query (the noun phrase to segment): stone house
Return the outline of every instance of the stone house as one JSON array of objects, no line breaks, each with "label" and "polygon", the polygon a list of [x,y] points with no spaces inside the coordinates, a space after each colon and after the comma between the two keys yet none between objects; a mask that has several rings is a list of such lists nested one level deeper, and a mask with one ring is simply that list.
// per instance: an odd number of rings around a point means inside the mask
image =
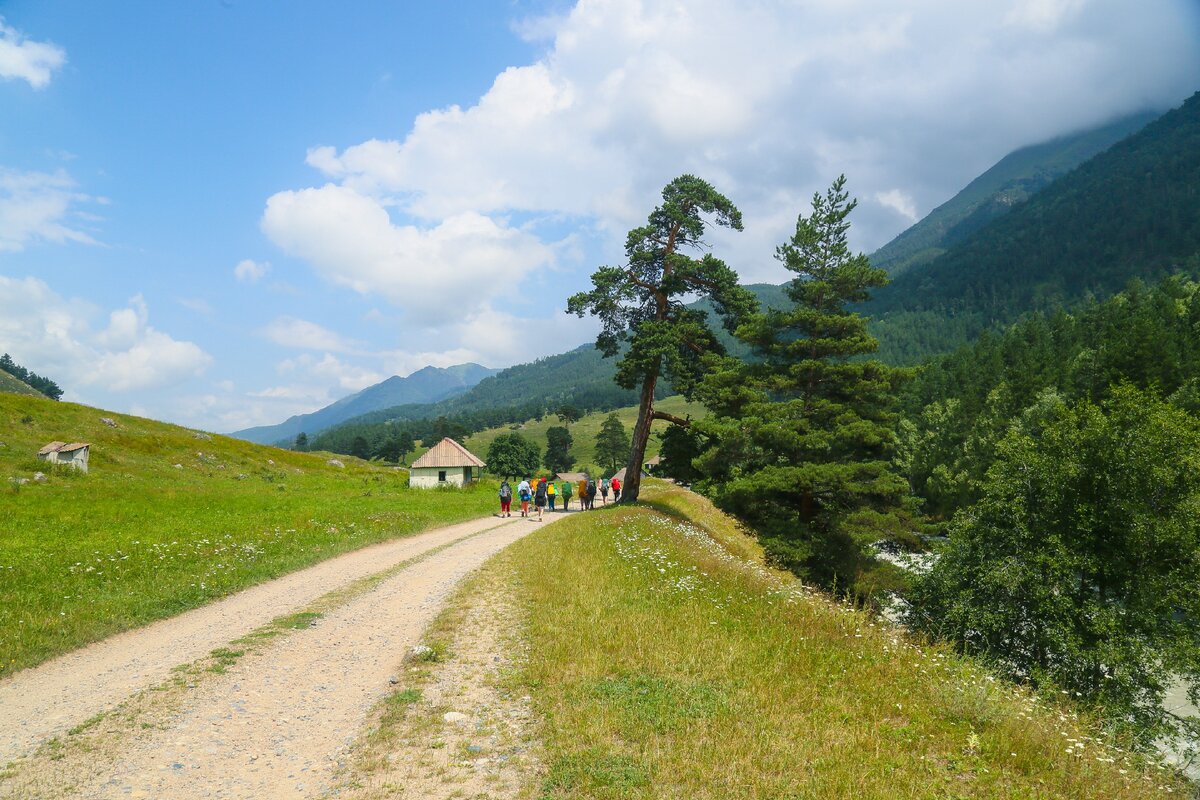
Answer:
[{"label": "stone house", "polygon": [[427,488],[448,485],[462,486],[477,480],[486,464],[460,444],[449,438],[444,438],[413,463],[410,470],[410,486],[414,487]]}]

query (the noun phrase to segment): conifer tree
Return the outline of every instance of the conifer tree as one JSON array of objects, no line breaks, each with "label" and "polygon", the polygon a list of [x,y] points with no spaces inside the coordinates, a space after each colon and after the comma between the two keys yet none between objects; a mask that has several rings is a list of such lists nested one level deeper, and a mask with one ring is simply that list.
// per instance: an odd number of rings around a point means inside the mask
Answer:
[{"label": "conifer tree", "polygon": [[628,345],[617,366],[616,382],[624,389],[640,388],[639,414],[633,432],[622,502],[633,502],[638,498],[642,463],[654,418],[686,426],[689,421],[653,410],[654,394],[659,378],[666,377],[677,391],[689,396],[700,376],[702,355],[721,351],[721,345],[707,325],[706,312],[684,305],[698,297],[710,299],[726,328],[732,330],[756,305],[753,295],[738,285],[736,273],[709,252],[697,259],[686,252],[704,247],[702,237],[708,226],[702,214],[711,218],[716,225],[742,230],[741,215],[734,204],[697,176],[685,175],[671,181],[662,191],[663,202],[650,214],[646,225],[628,232],[625,266],[603,266],[592,275],[593,289],[570,297],[567,310],[582,317],[587,312],[599,318],[603,326],[595,345],[608,358]]},{"label": "conifer tree", "polygon": [[895,417],[893,410],[900,372],[879,362],[862,358],[878,347],[866,330],[866,320],[847,307],[866,300],[870,289],[887,283],[884,271],[872,267],[864,254],[852,255],[847,243],[848,216],[857,203],[849,200],[842,175],[824,195],[814,194],[810,217],[799,215],[794,236],[777,249],[776,257],[796,276],[785,289],[793,307],[756,313],[736,334],[755,351],[755,363],[713,359],[698,396],[714,413],[697,428],[715,444],[695,461],[705,478],[702,485],[721,507],[744,520],[758,533],[771,556],[782,565],[824,584],[847,588],[856,582],[865,563],[861,546],[901,527],[899,510],[908,485],[890,467]]}]

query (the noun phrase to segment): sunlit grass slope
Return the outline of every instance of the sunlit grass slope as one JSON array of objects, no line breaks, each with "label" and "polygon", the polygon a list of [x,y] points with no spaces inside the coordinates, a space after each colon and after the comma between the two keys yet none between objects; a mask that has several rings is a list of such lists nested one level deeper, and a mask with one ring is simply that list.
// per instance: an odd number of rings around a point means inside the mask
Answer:
[{"label": "sunlit grass slope", "polygon": [[[409,490],[406,472],[375,466],[341,455],[345,468],[328,465],[329,454],[296,453],[73,404],[0,393],[0,616],[0,676],[94,640],[201,604],[244,587],[364,545],[491,512],[494,491],[490,486],[464,490]],[[64,468],[52,470],[34,457],[40,446],[54,440],[91,442],[90,473],[82,476]],[[11,478],[31,478],[40,469],[48,480],[17,485]],[[104,416],[116,421],[115,429],[100,422]]]},{"label": "sunlit grass slope", "polygon": [[[610,413],[615,413],[625,426],[627,432],[631,433],[637,418],[637,406],[632,406],[609,412],[598,412],[586,415],[579,421],[568,426],[573,439],[571,453],[579,467],[596,464],[594,453],[595,440],[600,431],[602,423]],[[519,426],[505,426],[483,430],[468,437],[464,444],[471,451],[484,458],[491,444],[499,434],[517,432],[537,445],[540,452],[544,453],[547,445],[547,431],[550,427],[565,425],[555,415],[548,415],[540,421],[530,420]],[[678,416],[698,418],[708,413],[702,405],[690,402],[677,394],[655,402],[655,409]],[[652,434],[647,448],[646,457],[650,458],[658,453],[660,445],[659,439]],[[661,431],[671,423],[656,421],[653,425],[654,432]]]},{"label": "sunlit grass slope", "polygon": [[638,507],[614,507],[575,515],[518,543],[503,557],[513,588],[526,607],[529,662],[519,680],[544,718],[545,770],[534,790],[548,798],[1140,798],[1182,796],[1185,787],[1169,776],[1093,739],[1086,724],[1063,709],[993,680],[980,666],[940,648],[916,646],[894,628],[803,588],[796,580],[763,568],[759,548],[701,497],[651,480]]},{"label": "sunlit grass slope", "polygon": [[0,369],[0,392],[5,393],[11,393],[38,397],[42,397],[41,393],[31,387],[15,377]]}]

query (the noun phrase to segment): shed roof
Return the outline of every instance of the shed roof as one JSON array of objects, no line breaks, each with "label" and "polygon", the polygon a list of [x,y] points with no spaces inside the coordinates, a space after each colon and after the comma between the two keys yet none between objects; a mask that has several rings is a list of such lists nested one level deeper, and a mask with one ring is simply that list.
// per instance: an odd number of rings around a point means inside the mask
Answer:
[{"label": "shed roof", "polygon": [[89,443],[82,442],[66,443],[55,441],[45,445],[38,451],[38,455],[45,455],[54,452],[67,453],[90,447]]},{"label": "shed roof", "polygon": [[556,475],[557,480],[574,483],[587,479],[587,473],[581,472],[563,472]]},{"label": "shed roof", "polygon": [[77,442],[64,445],[58,449],[58,452],[63,453],[71,452],[90,447],[90,443],[82,442]]},{"label": "shed roof", "polygon": [[484,468],[486,464],[460,444],[447,436],[431,448],[415,462],[411,468],[472,467]]},{"label": "shed roof", "polygon": [[63,442],[55,441],[47,444],[40,448],[37,455],[45,455],[52,452],[57,452],[66,444]]}]

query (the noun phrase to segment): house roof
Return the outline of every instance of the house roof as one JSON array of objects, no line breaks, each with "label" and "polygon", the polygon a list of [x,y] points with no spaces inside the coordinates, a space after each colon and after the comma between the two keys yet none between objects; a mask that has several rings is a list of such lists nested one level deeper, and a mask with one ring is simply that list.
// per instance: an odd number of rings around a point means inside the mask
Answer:
[{"label": "house roof", "polygon": [[412,464],[412,468],[473,467],[484,468],[486,464],[460,444],[447,436],[431,448],[416,461]]},{"label": "house roof", "polygon": [[558,473],[556,477],[557,480],[566,482],[577,483],[582,480],[586,480],[588,476],[583,472],[565,472],[561,473]]},{"label": "house roof", "polygon": [[663,460],[661,455],[657,455],[650,459],[645,462],[645,466],[656,466],[660,464]]},{"label": "house roof", "polygon": [[38,455],[45,455],[54,452],[66,453],[89,447],[89,443],[82,442],[66,443],[55,441],[45,445],[38,451]]}]

